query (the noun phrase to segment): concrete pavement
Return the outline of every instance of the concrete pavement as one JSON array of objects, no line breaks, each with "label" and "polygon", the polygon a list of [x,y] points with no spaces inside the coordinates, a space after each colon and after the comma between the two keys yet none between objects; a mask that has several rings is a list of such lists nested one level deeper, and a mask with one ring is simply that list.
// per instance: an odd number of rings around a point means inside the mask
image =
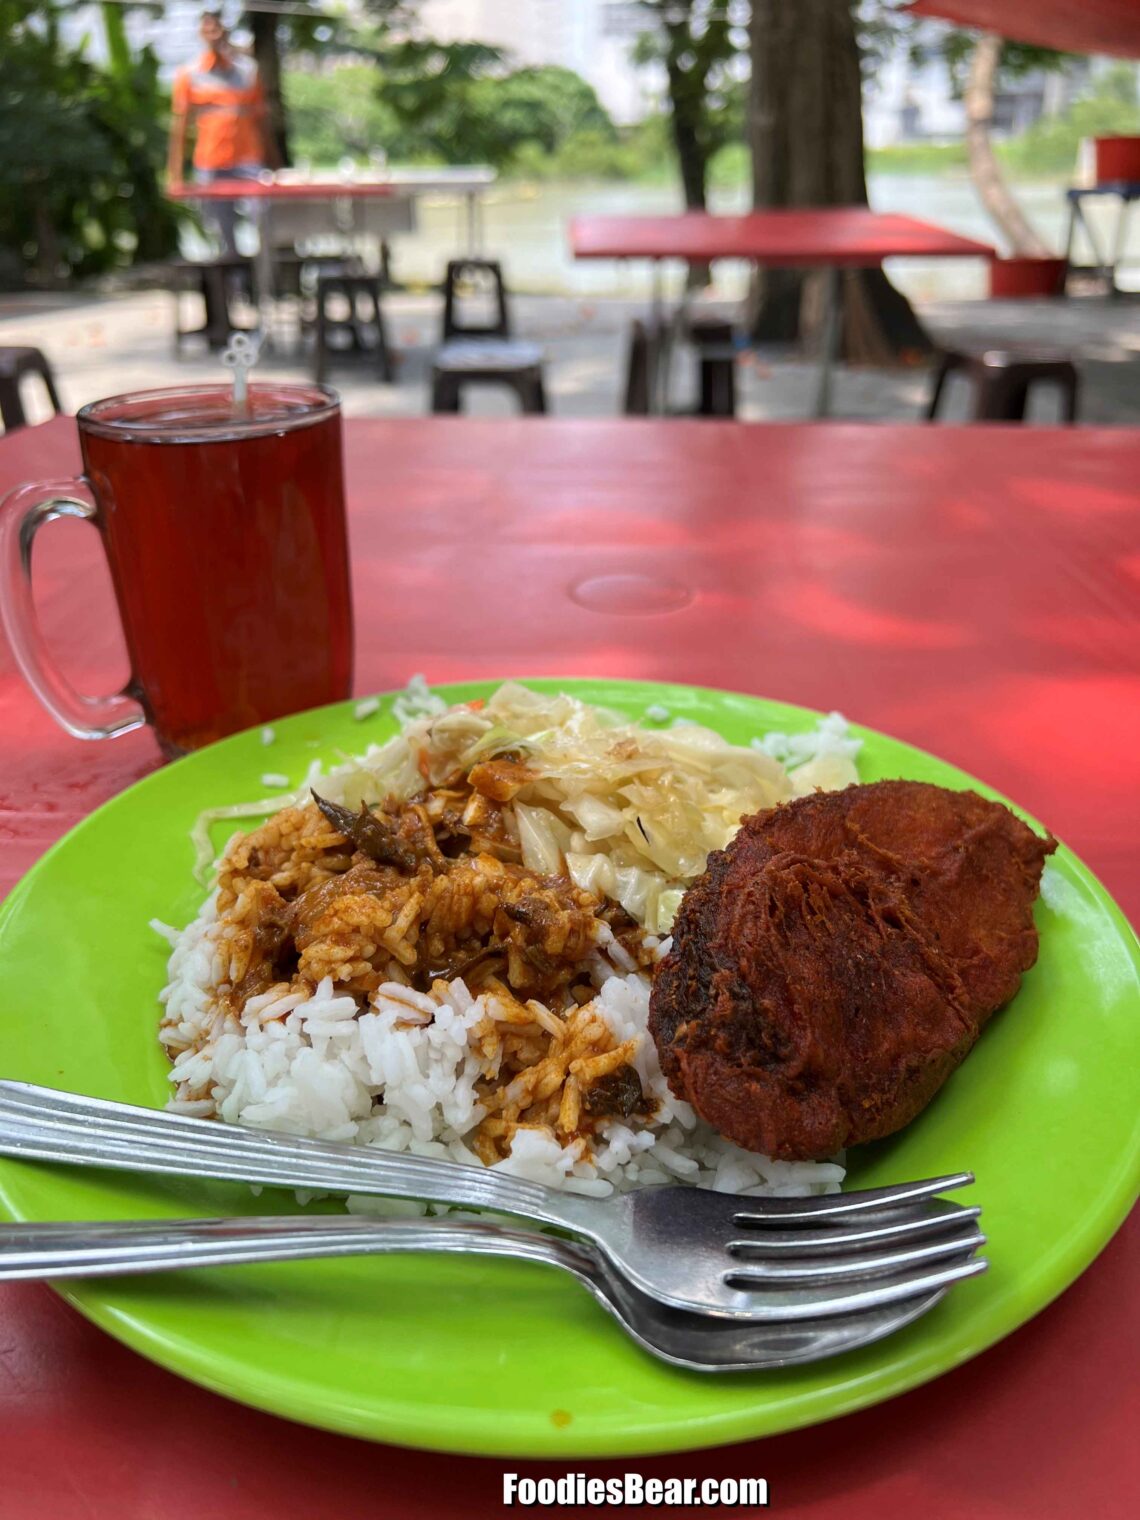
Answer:
[{"label": "concrete pavement", "polygon": [[[64,405],[71,411],[96,398],[134,389],[225,378],[217,356],[190,344],[178,360],[172,346],[172,296],[149,290],[113,295],[35,293],[0,296],[0,345],[30,344],[43,349],[55,369]],[[1082,374],[1081,420],[1092,424],[1140,423],[1140,303],[1090,298],[1065,301],[941,302],[922,306],[921,315],[938,341],[999,347],[1008,342],[1046,343],[1070,351]],[[645,309],[637,300],[520,295],[512,302],[518,335],[542,343],[547,357],[547,393],[553,413],[566,416],[611,416],[620,409],[629,321]],[[346,416],[417,415],[427,411],[430,359],[438,337],[441,298],[435,294],[392,293],[385,301],[390,335],[399,358],[396,384],[383,384],[360,365],[337,365],[328,378],[342,394]],[[796,419],[808,416],[815,379],[815,364],[801,355],[743,352],[738,363],[739,416],[748,420]],[[894,421],[918,420],[929,387],[926,370],[839,367],[832,405],[835,416]],[[299,344],[297,323],[281,318],[278,348],[264,357],[258,371],[279,378],[309,377],[312,361]],[[472,387],[468,409],[479,414],[509,413],[516,404],[507,392]],[[674,405],[685,406],[693,386],[692,361],[682,355],[674,368]],[[1058,416],[1054,397],[1043,393],[1031,407],[1031,419],[1050,422]],[[952,386],[947,396],[949,417],[965,416],[965,391]],[[47,408],[29,396],[29,415],[39,420]]]}]

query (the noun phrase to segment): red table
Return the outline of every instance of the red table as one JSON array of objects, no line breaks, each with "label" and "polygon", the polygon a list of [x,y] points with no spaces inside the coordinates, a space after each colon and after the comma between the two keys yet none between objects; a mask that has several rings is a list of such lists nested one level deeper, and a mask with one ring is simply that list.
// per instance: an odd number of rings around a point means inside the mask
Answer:
[{"label": "red table", "polygon": [[[426,419],[350,422],[347,435],[361,692],[401,684],[416,669],[435,680],[536,673],[651,677],[720,685],[842,711],[944,755],[1014,796],[1084,856],[1135,919],[1140,913],[1136,755],[1140,753],[1139,440],[1132,430],[747,425],[711,422]],[[928,1387],[820,1429],[716,1451],[640,1461],[566,1464],[575,1471],[768,1477],[774,1513],[820,1520],[1048,1520],[1077,1513],[1113,1520],[1136,1513],[1139,1331],[1135,1289],[1140,1233],[1133,1219],[1077,1285],[1007,1341]],[[42,1286],[0,1289],[0,1517],[27,1520],[247,1517],[399,1516],[401,1520],[499,1513],[503,1469],[558,1476],[561,1466],[417,1455],[296,1428],[180,1383],[93,1330]],[[97,746],[69,740],[34,703],[0,653],[0,889],[6,889],[48,844],[95,805],[159,763],[146,732]],[[124,663],[98,545],[81,523],[59,523],[41,537],[37,563],[40,605],[51,639],[86,690],[124,679]],[[73,423],[63,418],[0,441],[0,488],[76,467]],[[611,590],[642,611],[605,611]]]},{"label": "red table", "polygon": [[668,258],[702,263],[725,257],[773,267],[812,266],[828,269],[815,417],[828,414],[832,374],[839,346],[839,270],[876,266],[888,257],[995,257],[995,249],[919,219],[896,213],[877,213],[862,205],[761,211],[737,216],[712,215],[701,212],[652,216],[587,216],[570,219],[570,248],[577,258],[647,258],[657,264]]},{"label": "red table", "polygon": [[737,216],[691,212],[677,215],[615,216],[581,216],[570,221],[570,242],[575,258],[673,258],[696,262],[730,257],[779,267],[803,266],[864,267],[876,265],[889,257],[994,257],[994,248],[918,219],[896,213],[880,213],[858,206],[759,211]]},{"label": "red table", "polygon": [[267,181],[231,179],[202,184],[192,183],[169,187],[168,193],[171,199],[200,201],[259,200],[270,202],[283,201],[316,201],[325,202],[338,199],[361,199],[390,198],[394,193],[393,185],[386,183],[340,182],[336,181],[279,183]]}]

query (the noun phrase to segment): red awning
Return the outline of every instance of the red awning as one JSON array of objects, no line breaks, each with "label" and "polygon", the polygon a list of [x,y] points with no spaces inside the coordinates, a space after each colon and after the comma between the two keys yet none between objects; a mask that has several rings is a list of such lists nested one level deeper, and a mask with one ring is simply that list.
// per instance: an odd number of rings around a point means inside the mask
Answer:
[{"label": "red awning", "polygon": [[1016,41],[1078,53],[1109,54],[1140,58],[1140,0],[1059,0],[913,0],[908,9],[913,13],[947,20],[997,34]]}]

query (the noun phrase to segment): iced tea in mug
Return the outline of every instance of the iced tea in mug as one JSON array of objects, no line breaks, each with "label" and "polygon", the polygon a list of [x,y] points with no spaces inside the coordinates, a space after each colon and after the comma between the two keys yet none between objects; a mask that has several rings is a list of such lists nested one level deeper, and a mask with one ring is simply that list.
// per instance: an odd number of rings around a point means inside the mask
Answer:
[{"label": "iced tea in mug", "polygon": [[[334,392],[315,385],[257,384],[240,407],[227,386],[203,386],[145,392],[92,403],[77,414],[85,473],[78,480],[23,487],[4,502],[1,521],[5,624],[24,673],[49,710],[72,734],[101,738],[151,722],[164,752],[173,757],[243,728],[350,695],[353,647],[339,402]],[[125,692],[103,699],[80,698],[50,662],[33,616],[29,575],[31,539],[39,524],[63,515],[87,517],[102,533],[133,671]]]}]

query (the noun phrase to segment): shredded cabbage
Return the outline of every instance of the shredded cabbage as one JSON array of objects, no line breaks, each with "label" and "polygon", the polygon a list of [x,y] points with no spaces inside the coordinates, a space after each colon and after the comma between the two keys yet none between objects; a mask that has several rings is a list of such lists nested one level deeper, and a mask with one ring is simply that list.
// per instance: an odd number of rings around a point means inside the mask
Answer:
[{"label": "shredded cabbage", "polygon": [[[668,934],[686,887],[704,870],[707,854],[728,844],[743,817],[815,789],[838,789],[858,779],[854,761],[859,745],[838,713],[823,719],[814,734],[770,736],[740,747],[696,723],[676,720],[670,729],[643,729],[621,715],[562,694],[552,696],[509,681],[478,708],[461,705],[440,711],[434,694],[417,687],[409,704],[417,711],[398,736],[319,777],[323,795],[352,808],[417,794],[427,782],[436,786],[494,755],[517,752],[531,777],[505,808],[515,824],[524,865],[543,874],[568,874],[578,887],[616,900],[651,933]],[[194,833],[200,863],[210,857],[207,823],[215,818],[250,816],[305,799],[317,768],[297,794],[204,815]]]}]

